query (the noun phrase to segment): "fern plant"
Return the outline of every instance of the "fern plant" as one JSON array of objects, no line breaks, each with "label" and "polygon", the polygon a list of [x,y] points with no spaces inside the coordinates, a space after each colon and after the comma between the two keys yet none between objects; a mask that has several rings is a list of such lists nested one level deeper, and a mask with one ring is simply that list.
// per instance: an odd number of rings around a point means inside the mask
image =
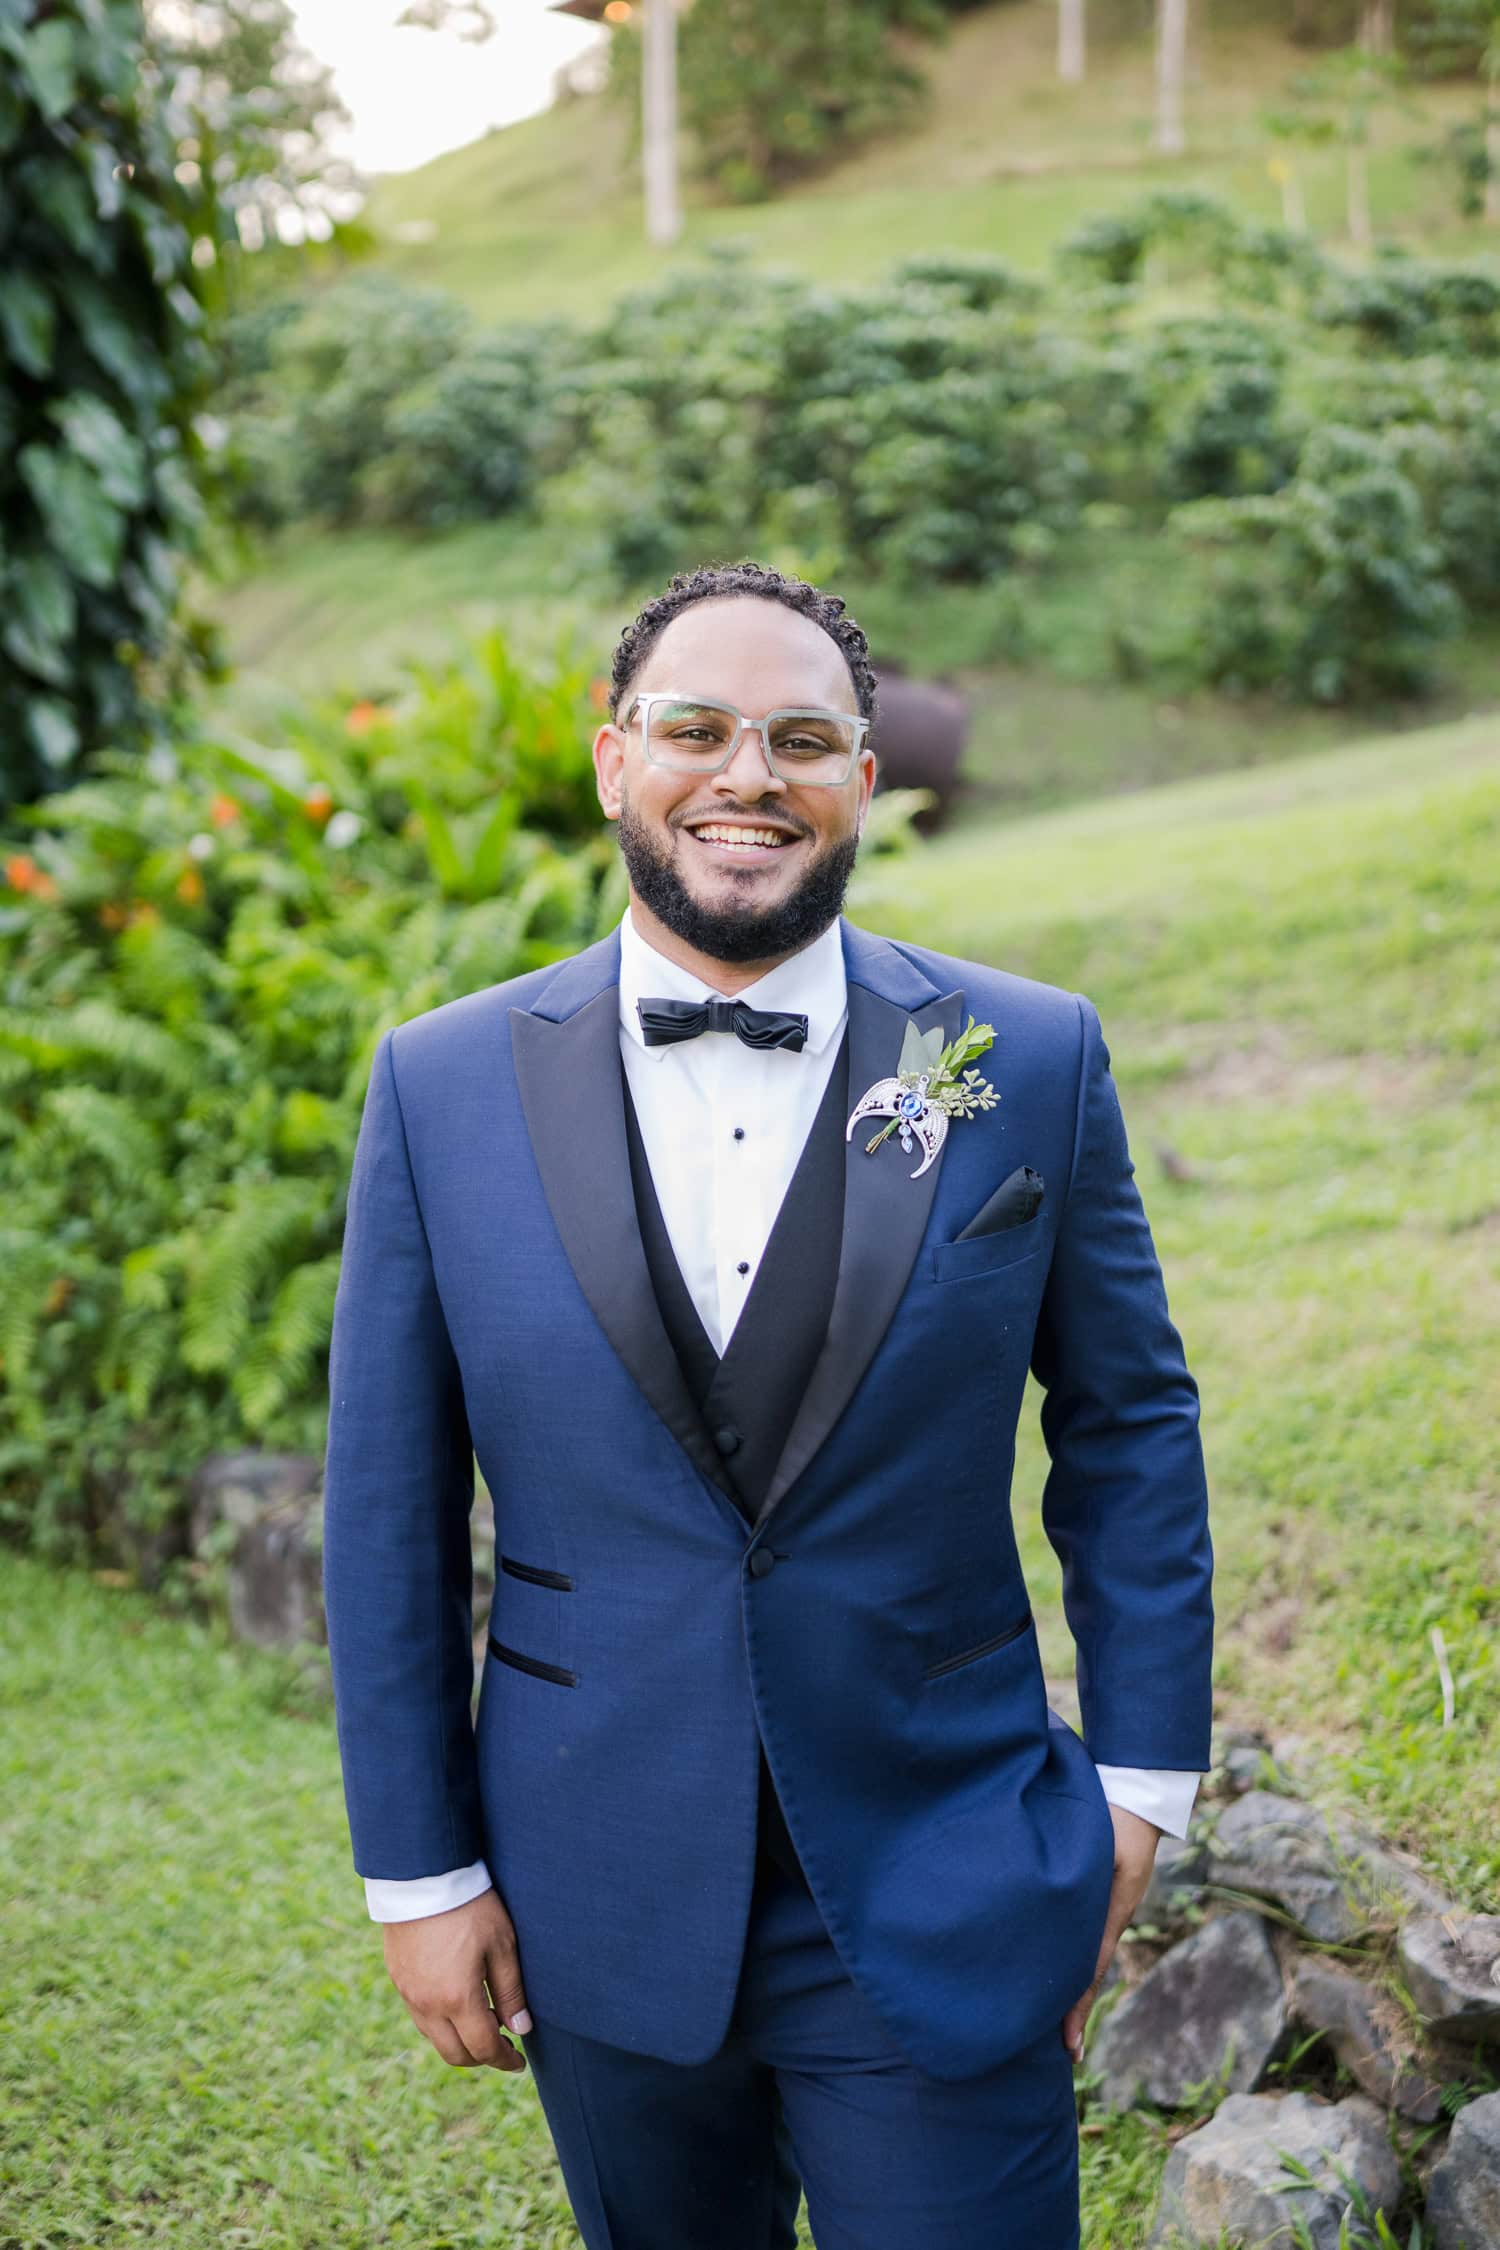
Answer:
[{"label": "fern plant", "polygon": [[622,870],[597,805],[587,745],[599,713],[589,668],[563,646],[549,674],[529,674],[493,632],[446,672],[414,670],[389,704],[313,705],[293,713],[277,745],[206,733],[140,760],[106,753],[94,777],[13,816],[0,899],[0,1124],[6,1288],[0,1308],[0,1530],[60,1559],[158,1560],[181,1543],[187,1478],[209,1451],[246,1444],[319,1450],[345,1191],[370,1061],[382,1031],[412,1014],[574,951],[610,927],[625,903]]}]

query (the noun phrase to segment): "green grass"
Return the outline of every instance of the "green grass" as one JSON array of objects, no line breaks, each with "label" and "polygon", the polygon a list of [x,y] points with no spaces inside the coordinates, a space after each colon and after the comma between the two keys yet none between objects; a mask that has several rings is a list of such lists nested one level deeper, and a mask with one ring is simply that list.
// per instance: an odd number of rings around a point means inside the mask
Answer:
[{"label": "green grass", "polygon": [[[1034,268],[1083,220],[1163,185],[1205,189],[1268,221],[1281,217],[1280,191],[1265,168],[1276,151],[1262,120],[1311,58],[1249,9],[1216,11],[1193,29],[1186,156],[1165,161],[1151,153],[1152,49],[1140,10],[1099,0],[1090,8],[1091,66],[1083,87],[1064,88],[1055,77],[1055,9],[1049,0],[1011,0],[955,19],[948,44],[913,50],[932,83],[926,110],[779,196],[754,206],[713,202],[685,164],[683,237],[667,254],[644,242],[638,170],[625,156],[625,117],[606,97],[584,98],[491,134],[414,171],[378,180],[364,214],[380,238],[383,268],[450,289],[488,321],[589,316],[615,295],[728,235],[744,240],[756,259],[841,285],[873,279],[895,258],[935,248],[988,252]],[[1381,231],[1415,243],[1441,229],[1449,255],[1493,247],[1493,231],[1458,219],[1448,178],[1413,152],[1473,100],[1461,87],[1421,87],[1416,118],[1382,123],[1370,165],[1372,212]],[[1343,170],[1337,150],[1312,150],[1297,157],[1310,226],[1335,238],[1343,228]]]},{"label": "green grass", "polygon": [[[1500,1400],[1500,1089],[1492,1011],[1500,973],[1500,726],[1471,721],[961,832],[865,881],[856,919],[1087,991],[1101,1009],[1175,1318],[1200,1385],[1216,1550],[1220,1716],[1300,1732],[1329,1756],[1332,1783],[1473,1907],[1500,1906],[1493,1748],[1500,1711],[1500,1504],[1493,1437]],[[333,1727],[285,1664],[153,1609],[143,1596],[8,1560],[0,1667],[0,2091],[0,2241],[305,2250],[308,2244],[420,2250],[546,2250],[575,2241],[531,2083],[449,2070],[417,2035],[390,1984],[350,1866]],[[1086,2119],[1086,2244],[1136,2250],[1166,2150],[1158,2124]],[[1037,1509],[1045,1465],[1030,1393],[1013,1495],[1050,1672],[1064,1701],[1071,1656]],[[1446,1732],[1428,1634],[1442,1626],[1458,1694]],[[989,1073],[1005,1095],[1003,1030]],[[1163,1170],[1163,1148],[1192,1170],[1185,1182]]]}]

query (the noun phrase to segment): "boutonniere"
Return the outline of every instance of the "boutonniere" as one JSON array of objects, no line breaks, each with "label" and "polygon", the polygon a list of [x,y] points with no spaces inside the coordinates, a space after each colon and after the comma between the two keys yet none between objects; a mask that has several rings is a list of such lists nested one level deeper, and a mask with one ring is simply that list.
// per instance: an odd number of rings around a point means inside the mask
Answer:
[{"label": "boutonniere", "polygon": [[910,1153],[914,1134],[924,1147],[924,1158],[910,1177],[918,1178],[935,1160],[944,1143],[950,1117],[966,1118],[996,1105],[1001,1097],[971,1064],[994,1043],[993,1026],[977,1024],[971,1016],[965,1031],[945,1047],[940,1026],[924,1033],[908,1018],[896,1075],[875,1082],[859,1100],[846,1127],[846,1142],[862,1117],[879,1114],[891,1120],[865,1144],[870,1155],[893,1133],[899,1133],[903,1152]]}]

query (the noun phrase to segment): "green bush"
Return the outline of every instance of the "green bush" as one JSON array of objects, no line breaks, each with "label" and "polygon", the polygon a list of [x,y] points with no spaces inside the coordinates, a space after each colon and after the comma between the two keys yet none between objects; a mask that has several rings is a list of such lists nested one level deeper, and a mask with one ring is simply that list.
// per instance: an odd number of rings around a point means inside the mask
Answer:
[{"label": "green bush", "polygon": [[[1500,285],[1480,272],[1385,260],[1369,275],[1339,274],[1304,240],[1248,224],[1202,194],[1160,194],[1074,238],[1051,282],[1019,276],[1000,260],[932,254],[901,261],[883,284],[844,291],[755,267],[736,241],[623,296],[590,326],[479,334],[429,318],[429,298],[381,282],[278,325],[264,308],[245,320],[234,424],[240,459],[258,463],[253,506],[270,522],[317,503],[357,517],[426,528],[518,508],[563,531],[581,573],[628,590],[750,543],[814,577],[852,568],[899,599],[905,587],[1106,571],[1114,537],[1140,557],[1184,502],[1265,500],[1266,509],[1182,519],[1234,614],[1200,617],[1199,583],[1171,584],[1181,544],[1157,539],[1162,585],[1113,636],[1118,663],[1135,678],[1217,680],[1322,700],[1417,691],[1463,599],[1483,618],[1500,598],[1493,495],[1500,359],[1493,347]],[[1375,448],[1355,460],[1307,448],[1332,425]],[[1131,281],[1161,258],[1172,268],[1170,310]],[[1350,542],[1345,558],[1316,560],[1322,524]]]},{"label": "green bush", "polygon": [[58,1558],[105,1552],[127,1561],[181,1516],[184,1480],[210,1450],[247,1443],[320,1450],[344,1192],[370,1059],[384,1028],[447,999],[571,952],[606,929],[623,907],[620,861],[596,803],[588,745],[599,716],[587,669],[563,652],[550,679],[529,678],[494,634],[452,671],[416,674],[389,706],[312,707],[274,748],[220,736],[103,760],[100,774],[35,808],[9,852],[0,921],[0,1138],[6,1286],[0,1320],[0,1530]]},{"label": "green bush", "polygon": [[1201,679],[1239,690],[1263,687],[1329,704],[1367,696],[1416,693],[1429,683],[1434,646],[1457,629],[1462,612],[1458,599],[1443,577],[1443,550],[1428,532],[1419,489],[1402,471],[1396,450],[1366,433],[1334,425],[1320,430],[1307,442],[1294,479],[1273,495],[1187,503],[1169,521],[1199,590],[1188,649],[1177,653]]}]

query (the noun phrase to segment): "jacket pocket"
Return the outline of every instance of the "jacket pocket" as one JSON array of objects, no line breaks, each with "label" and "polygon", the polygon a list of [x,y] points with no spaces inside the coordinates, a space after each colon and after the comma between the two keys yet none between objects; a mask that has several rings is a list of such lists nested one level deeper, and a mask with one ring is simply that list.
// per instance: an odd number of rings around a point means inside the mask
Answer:
[{"label": "jacket pocket", "polygon": [[578,1676],[575,1672],[524,1654],[503,1644],[494,1635],[489,1635],[487,1644],[490,1651],[499,1661],[533,1677],[571,1687],[577,1684]]},{"label": "jacket pocket", "polygon": [[500,1569],[507,1575],[526,1583],[561,1591],[572,1591],[574,1583],[572,1578],[561,1573],[521,1562],[501,1554],[498,1559]]},{"label": "jacket pocket", "polygon": [[1027,1221],[962,1240],[938,1243],[931,1248],[931,1270],[934,1281],[945,1282],[984,1275],[1027,1260],[1041,1250],[1044,1234],[1044,1212],[1040,1210]]},{"label": "jacket pocket", "polygon": [[1034,1620],[1029,1606],[1022,1617],[1002,1631],[977,1645],[926,1668],[923,1675],[924,1679],[930,1680],[960,1668],[1014,1641],[1030,1628]]}]

